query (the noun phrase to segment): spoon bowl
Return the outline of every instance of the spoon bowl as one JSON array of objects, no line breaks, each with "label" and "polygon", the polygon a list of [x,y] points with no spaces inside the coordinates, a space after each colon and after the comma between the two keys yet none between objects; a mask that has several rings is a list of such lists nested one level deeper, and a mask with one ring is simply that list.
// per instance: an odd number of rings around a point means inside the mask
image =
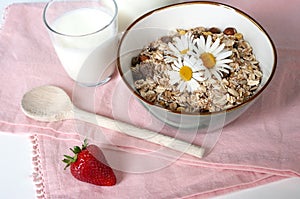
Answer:
[{"label": "spoon bowl", "polygon": [[59,121],[67,119],[70,119],[70,115],[73,111],[73,105],[69,97],[65,92],[65,91],[57,87],[53,86],[42,86],[33,89],[25,94],[21,102],[21,106],[24,113],[27,116],[38,121],[43,121],[48,122]]}]

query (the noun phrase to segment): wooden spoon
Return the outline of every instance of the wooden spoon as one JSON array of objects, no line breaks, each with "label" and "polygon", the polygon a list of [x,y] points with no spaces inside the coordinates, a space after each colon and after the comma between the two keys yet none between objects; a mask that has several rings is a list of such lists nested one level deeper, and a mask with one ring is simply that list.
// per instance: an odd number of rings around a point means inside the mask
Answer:
[{"label": "wooden spoon", "polygon": [[[74,106],[69,97],[63,90],[57,87],[53,86],[43,86],[32,89],[24,95],[21,103],[22,109],[26,116],[38,121],[51,122],[55,121],[59,121],[69,119],[78,119],[87,122],[95,124],[133,137],[138,138],[154,143],[167,147],[180,152],[192,155],[197,157],[202,158],[204,153],[204,149],[200,147],[184,141],[180,140],[167,136],[145,129],[140,128],[127,123],[115,120],[102,116],[94,114],[81,110]],[[76,114],[76,118],[74,117]]]}]

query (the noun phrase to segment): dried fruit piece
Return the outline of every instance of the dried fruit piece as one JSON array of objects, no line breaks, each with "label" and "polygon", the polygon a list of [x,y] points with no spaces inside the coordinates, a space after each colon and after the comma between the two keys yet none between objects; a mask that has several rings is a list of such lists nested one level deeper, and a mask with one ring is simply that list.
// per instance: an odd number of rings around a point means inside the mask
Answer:
[{"label": "dried fruit piece", "polygon": [[208,30],[208,31],[214,34],[218,34],[222,32],[221,31],[219,28],[213,27]]},{"label": "dried fruit piece", "polygon": [[223,32],[224,34],[229,35],[233,35],[237,32],[235,28],[231,27],[226,28]]},{"label": "dried fruit piece", "polygon": [[141,55],[139,58],[139,59],[141,62],[145,61],[149,59],[149,57],[145,55]]}]

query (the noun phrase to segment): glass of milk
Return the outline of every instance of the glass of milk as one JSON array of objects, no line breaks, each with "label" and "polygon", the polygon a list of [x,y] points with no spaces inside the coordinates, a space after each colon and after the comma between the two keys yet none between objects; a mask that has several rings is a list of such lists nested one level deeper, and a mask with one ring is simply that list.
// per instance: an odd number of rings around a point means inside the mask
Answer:
[{"label": "glass of milk", "polygon": [[94,86],[101,85],[109,81],[115,69],[115,62],[117,54],[118,36],[117,38],[118,28],[117,18],[118,10],[115,0],[52,0],[46,4],[43,14],[43,19],[46,26],[50,33],[53,45],[58,56],[66,72],[73,80],[82,85],[87,86]]}]

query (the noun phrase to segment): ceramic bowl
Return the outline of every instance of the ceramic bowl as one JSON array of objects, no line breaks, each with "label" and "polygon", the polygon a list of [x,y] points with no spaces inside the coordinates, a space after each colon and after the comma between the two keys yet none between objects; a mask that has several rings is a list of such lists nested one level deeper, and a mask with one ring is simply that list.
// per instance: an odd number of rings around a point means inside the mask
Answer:
[{"label": "ceramic bowl", "polygon": [[[139,18],[130,25],[122,37],[119,45],[117,65],[122,79],[136,98],[156,117],[167,124],[179,128],[204,129],[213,130],[221,128],[228,124],[237,118],[248,109],[253,102],[261,95],[269,84],[275,72],[277,59],[276,51],[272,40],[262,26],[247,14],[240,10],[230,6],[213,2],[202,2],[189,2],[172,5],[151,11]],[[243,103],[223,111],[217,112],[195,113],[191,114],[187,113],[174,112],[148,102],[141,97],[135,88],[133,82],[133,77],[130,69],[132,57],[137,56],[142,48],[151,42],[156,40],[160,37],[167,35],[178,28],[187,29],[199,26],[208,27],[217,27],[221,29],[228,27],[235,27],[239,32],[243,33],[245,40],[249,42],[253,48],[253,51],[260,64],[263,75],[260,86],[252,97]]]}]

